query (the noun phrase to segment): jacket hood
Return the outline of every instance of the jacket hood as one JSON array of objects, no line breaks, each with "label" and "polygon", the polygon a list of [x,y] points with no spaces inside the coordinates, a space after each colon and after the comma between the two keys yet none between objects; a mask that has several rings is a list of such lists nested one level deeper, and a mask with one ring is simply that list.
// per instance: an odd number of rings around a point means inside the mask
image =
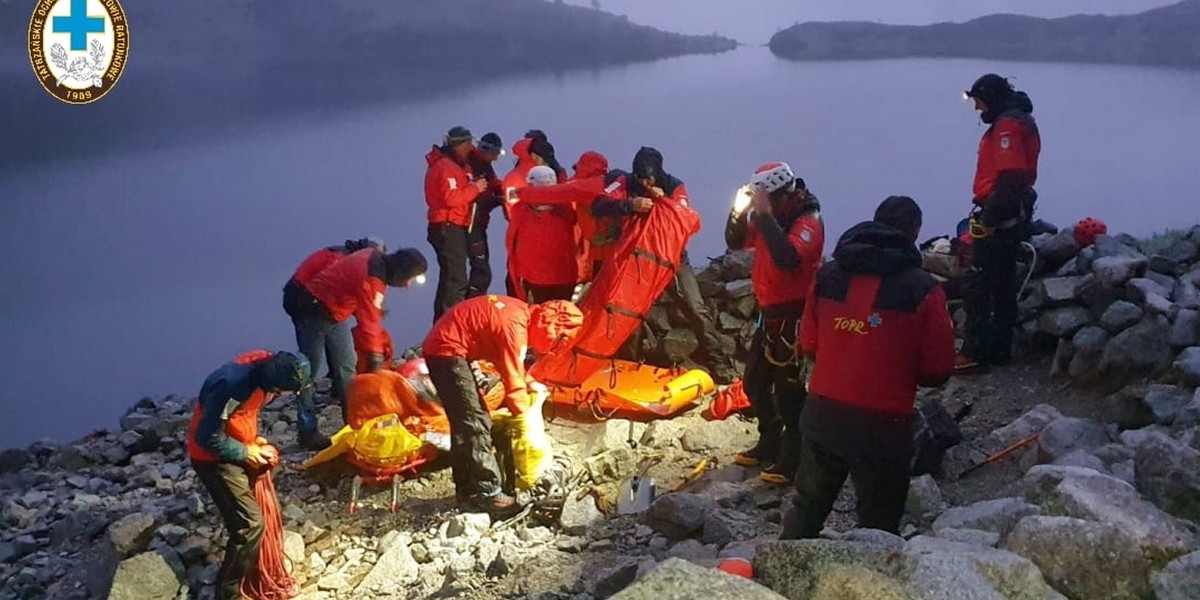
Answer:
[{"label": "jacket hood", "polygon": [[600,176],[608,172],[608,159],[603,155],[594,151],[587,151],[582,154],[573,167],[576,179],[582,179]]},{"label": "jacket hood", "polygon": [[657,179],[663,179],[665,174],[663,166],[663,156],[657,149],[650,147],[642,147],[635,155],[632,166],[632,174],[636,177],[640,177],[653,176]]},{"label": "jacket hood", "polygon": [[432,165],[438,160],[443,157],[447,156],[443,151],[440,146],[434,145],[429,153],[425,157],[428,165]]},{"label": "jacket hood", "polygon": [[533,159],[530,151],[533,140],[529,138],[523,138],[515,142],[512,148],[513,153],[517,160],[518,164],[531,164]]},{"label": "jacket hood", "polygon": [[845,270],[850,272],[886,276],[907,268],[919,268],[922,263],[922,257],[914,242],[900,230],[874,221],[866,221],[856,225],[843,234],[839,240],[833,255],[834,260]]}]

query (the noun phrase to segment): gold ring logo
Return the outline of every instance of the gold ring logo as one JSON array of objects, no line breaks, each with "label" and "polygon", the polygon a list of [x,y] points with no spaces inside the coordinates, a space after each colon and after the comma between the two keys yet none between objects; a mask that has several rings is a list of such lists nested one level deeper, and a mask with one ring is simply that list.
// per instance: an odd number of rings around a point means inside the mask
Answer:
[{"label": "gold ring logo", "polygon": [[129,48],[128,21],[119,0],[38,0],[29,24],[28,39],[30,63],[36,76],[46,92],[69,104],[89,104],[105,96],[117,84],[127,63]]}]

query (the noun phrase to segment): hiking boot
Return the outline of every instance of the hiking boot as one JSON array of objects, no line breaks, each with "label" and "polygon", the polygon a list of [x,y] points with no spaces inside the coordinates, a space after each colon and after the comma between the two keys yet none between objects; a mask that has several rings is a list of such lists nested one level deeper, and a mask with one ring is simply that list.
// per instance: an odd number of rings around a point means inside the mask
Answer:
[{"label": "hiking boot", "polygon": [[760,472],[759,479],[765,483],[776,485],[787,485],[791,484],[794,473],[788,473],[788,469],[779,463],[775,463],[767,466]]},{"label": "hiking boot", "polygon": [[471,503],[475,509],[488,514],[495,520],[500,520],[515,516],[522,510],[522,507],[515,498],[507,494],[501,492],[493,496],[488,497],[480,496],[475,496]]},{"label": "hiking boot", "polygon": [[301,431],[298,436],[298,440],[299,444],[303,449],[318,452],[328,448],[331,444],[331,439],[316,430],[310,431]]},{"label": "hiking boot", "polygon": [[772,461],[776,458],[777,451],[760,442],[750,449],[735,454],[733,459],[735,464],[745,467],[756,467],[763,463]]}]

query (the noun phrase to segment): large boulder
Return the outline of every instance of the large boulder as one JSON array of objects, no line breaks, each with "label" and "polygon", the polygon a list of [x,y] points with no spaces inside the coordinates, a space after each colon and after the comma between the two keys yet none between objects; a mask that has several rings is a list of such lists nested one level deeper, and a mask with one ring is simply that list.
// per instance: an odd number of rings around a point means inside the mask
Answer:
[{"label": "large boulder", "polygon": [[721,548],[733,542],[755,538],[758,532],[755,520],[744,513],[726,508],[720,508],[708,514],[704,524],[701,541],[705,544],[711,544]]},{"label": "large boulder", "polygon": [[1078,290],[1083,277],[1075,276],[1071,277],[1056,277],[1043,279],[1035,283],[1033,287],[1032,295],[1039,307],[1053,307],[1073,304],[1079,302]]},{"label": "large boulder", "polygon": [[713,499],[700,495],[685,493],[673,493],[657,498],[643,517],[643,521],[654,530],[672,540],[681,540],[699,533],[703,530],[709,515],[717,509],[717,504]]},{"label": "large boulder", "polygon": [[605,521],[605,515],[600,512],[592,495],[585,496],[581,499],[577,499],[575,494],[570,494],[565,500],[560,518],[560,526],[565,534],[573,536],[583,536]]},{"label": "large boulder", "polygon": [[830,540],[801,540],[769,543],[760,546],[753,562],[756,578],[772,589],[792,600],[809,599],[833,600],[837,598],[868,598],[884,600],[909,600],[913,597],[904,590],[903,583],[915,567],[902,550],[868,543]]},{"label": "large boulder", "polygon": [[367,594],[394,589],[398,586],[405,586],[417,580],[420,566],[414,558],[407,544],[395,544],[382,555],[356,589],[355,594],[360,597]]},{"label": "large boulder", "polygon": [[1060,600],[1064,597],[1048,585],[1037,567],[1027,559],[1007,551],[959,543],[919,535],[909,542],[906,554],[916,565],[905,588],[915,597],[924,600]]},{"label": "large boulder", "polygon": [[1080,250],[1074,239],[1073,230],[1069,227],[1053,234],[1037,236],[1033,242],[1038,254],[1039,261],[1043,263],[1047,270],[1056,270],[1078,255]]},{"label": "large boulder", "polygon": [[1186,349],[1182,352],[1174,363],[1174,367],[1179,374],[1181,382],[1185,385],[1190,386],[1200,386],[1200,346],[1194,346]]},{"label": "large boulder", "polygon": [[1144,314],[1143,309],[1137,305],[1123,300],[1118,300],[1107,307],[1101,315],[1100,320],[1101,325],[1109,332],[1118,333],[1132,326],[1140,321]]},{"label": "large boulder", "polygon": [[1200,552],[1194,552],[1170,562],[1154,579],[1153,588],[1156,600],[1194,600],[1200,597]]},{"label": "large boulder", "polygon": [[784,597],[751,580],[731,575],[718,570],[701,567],[682,559],[672,558],[664,561],[655,567],[640,581],[633,584],[611,597],[612,600],[692,600],[698,598],[735,598],[749,600],[783,600]]},{"label": "large boulder", "polygon": [[1152,560],[1159,561],[1172,559],[1191,550],[1196,541],[1191,531],[1178,520],[1141,497],[1133,486],[1119,479],[1088,469],[1064,466],[1037,465],[1027,473],[1019,486],[1025,491],[1026,499],[1041,506],[1043,515],[1064,516],[1107,523],[1120,527],[1136,539],[1144,554]]},{"label": "large boulder", "polygon": [[1077,450],[1092,451],[1110,442],[1107,432],[1100,423],[1089,419],[1063,417],[1052,422],[1044,428],[1038,440],[1039,462],[1046,463],[1055,461]]},{"label": "large boulder", "polygon": [[1023,518],[1041,513],[1041,509],[1037,506],[1030,504],[1019,498],[1001,498],[978,502],[971,505],[952,508],[946,511],[934,521],[933,528],[935,532],[945,529],[973,529],[996,532],[1003,537]]},{"label": "large boulder", "polygon": [[1149,387],[1141,402],[1153,417],[1155,422],[1162,425],[1171,425],[1175,421],[1177,414],[1192,400],[1192,391],[1175,386],[1156,384]]},{"label": "large boulder", "polygon": [[1200,309],[1200,286],[1181,279],[1176,281],[1175,287],[1172,295],[1175,302],[1183,309]]},{"label": "large boulder", "polygon": [[1100,369],[1119,375],[1136,375],[1155,371],[1168,365],[1173,353],[1168,343],[1170,324],[1167,318],[1161,315],[1147,315],[1136,325],[1120,333],[1109,341],[1101,358]]},{"label": "large boulder", "polygon": [[107,541],[119,559],[123,559],[144,551],[156,532],[156,522],[154,516],[144,513],[132,513],[109,525],[107,532]]},{"label": "large boulder", "polygon": [[1006,425],[992,431],[987,438],[987,445],[998,449],[1009,446],[1034,434],[1042,431],[1047,425],[1063,416],[1056,408],[1048,404],[1039,404],[1032,408],[1020,417]]},{"label": "large boulder", "polygon": [[1148,260],[1144,258],[1134,258],[1118,256],[1103,256],[1093,261],[1091,268],[1100,283],[1111,286],[1122,286],[1130,280],[1144,273],[1148,265]]},{"label": "large boulder", "polygon": [[1137,446],[1135,474],[1138,489],[1150,500],[1170,514],[1196,522],[1200,522],[1200,452],[1166,435],[1156,434]]},{"label": "large boulder", "polygon": [[1175,348],[1183,348],[1195,345],[1200,342],[1200,311],[1193,309],[1184,309],[1179,312],[1172,326],[1169,339],[1171,346]]},{"label": "large boulder", "polygon": [[1115,525],[1066,517],[1032,516],[1021,520],[1009,535],[1003,548],[1029,559],[1036,565],[1049,583],[1070,598],[1094,600],[1139,600],[1149,591],[1150,562],[1143,555],[1136,539],[1126,531]]},{"label": "large boulder", "polygon": [[1092,314],[1087,308],[1076,306],[1066,306],[1068,307],[1054,308],[1043,312],[1039,318],[1039,329],[1044,333],[1061,338],[1067,338],[1072,336],[1079,330],[1092,322]]},{"label": "large boulder", "polygon": [[180,578],[163,555],[156,552],[146,552],[122,561],[117,568],[110,588],[105,597],[109,600],[176,600],[182,585]]}]

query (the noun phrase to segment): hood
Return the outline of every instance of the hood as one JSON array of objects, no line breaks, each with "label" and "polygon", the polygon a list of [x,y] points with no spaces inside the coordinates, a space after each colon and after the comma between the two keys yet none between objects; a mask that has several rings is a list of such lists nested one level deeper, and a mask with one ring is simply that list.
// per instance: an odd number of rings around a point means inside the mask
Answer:
[{"label": "hood", "polygon": [[512,148],[513,153],[517,160],[517,164],[529,164],[532,162],[532,158],[530,150],[533,140],[529,138],[523,138],[515,142]]},{"label": "hood", "polygon": [[560,341],[570,342],[579,334],[584,320],[582,312],[576,305],[567,301],[558,300],[531,306],[528,334],[529,347],[541,355],[552,351]]},{"label": "hood", "polygon": [[1031,99],[1028,94],[1022,91],[1016,91],[1010,97],[1007,106],[1007,110],[1014,110],[1030,114],[1033,112],[1033,104]]},{"label": "hood", "polygon": [[663,156],[657,149],[650,147],[641,147],[634,157],[632,168],[632,172],[635,177],[644,177],[652,175],[658,180],[664,179],[665,172],[663,168]]},{"label": "hood", "polygon": [[1031,114],[1033,111],[1033,105],[1029,95],[1022,91],[1014,91],[1001,103],[995,106],[990,105],[987,111],[981,113],[981,120],[987,124],[992,124],[1002,116],[1014,113]]},{"label": "hood", "polygon": [[444,151],[440,146],[435,145],[426,156],[427,164],[431,166],[438,160],[443,157],[451,158]]},{"label": "hood", "polygon": [[575,174],[575,179],[583,179],[601,176],[608,172],[608,162],[606,156],[594,151],[587,151],[581,155],[573,167]]},{"label": "hood", "polygon": [[856,225],[843,234],[839,240],[833,255],[834,260],[845,270],[851,272],[885,276],[907,268],[919,268],[922,263],[922,257],[914,242],[901,231],[890,226],[872,221],[866,221]]}]

